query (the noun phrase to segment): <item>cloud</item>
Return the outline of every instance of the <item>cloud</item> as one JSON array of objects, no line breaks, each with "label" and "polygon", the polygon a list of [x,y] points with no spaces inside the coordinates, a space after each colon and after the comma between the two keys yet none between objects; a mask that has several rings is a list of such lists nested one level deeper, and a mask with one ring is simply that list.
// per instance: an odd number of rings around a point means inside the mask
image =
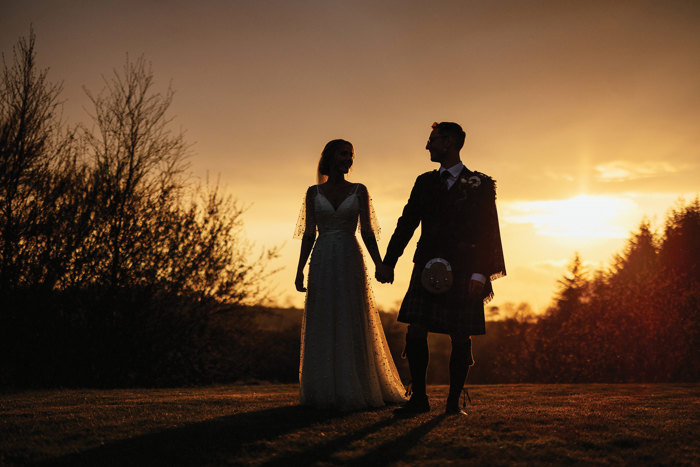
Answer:
[{"label": "cloud", "polygon": [[650,161],[638,163],[622,160],[618,160],[595,166],[597,181],[608,182],[618,182],[665,175],[675,173],[692,167],[688,165],[675,166],[668,162],[658,161]]}]

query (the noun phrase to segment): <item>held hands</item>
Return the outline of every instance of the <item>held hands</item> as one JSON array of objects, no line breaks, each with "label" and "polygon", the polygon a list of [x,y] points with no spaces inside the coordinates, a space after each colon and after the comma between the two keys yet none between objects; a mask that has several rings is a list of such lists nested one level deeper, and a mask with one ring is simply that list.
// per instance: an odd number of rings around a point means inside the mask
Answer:
[{"label": "held hands", "polygon": [[381,283],[393,283],[394,279],[394,270],[393,268],[382,263],[378,263],[376,266],[375,278]]},{"label": "held hands", "polygon": [[[394,279],[394,269],[382,263],[379,263],[376,268],[375,278],[381,283],[393,283]],[[304,286],[304,276],[303,271],[298,271],[296,276],[295,283],[296,290],[300,292],[305,292],[308,290]]]},{"label": "held hands", "polygon": [[306,292],[307,290],[304,286],[304,276],[303,271],[299,270],[297,273],[295,281],[296,290],[300,292]]}]

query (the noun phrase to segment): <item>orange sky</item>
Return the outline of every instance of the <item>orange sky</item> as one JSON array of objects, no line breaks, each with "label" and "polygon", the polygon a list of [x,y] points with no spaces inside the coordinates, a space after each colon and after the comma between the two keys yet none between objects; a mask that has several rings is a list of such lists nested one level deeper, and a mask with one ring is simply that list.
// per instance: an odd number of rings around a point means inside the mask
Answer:
[{"label": "orange sky", "polygon": [[[498,200],[508,277],[497,281],[495,304],[528,301],[538,310],[546,306],[567,261],[577,249],[593,268],[607,262],[645,215],[654,216],[660,226],[665,212],[679,196],[694,197],[700,184],[700,4],[694,1],[446,2],[390,1],[230,1],[166,2],[98,1],[4,1],[0,18],[0,44],[6,57],[19,36],[27,34],[31,22],[37,34],[39,64],[50,67],[50,79],[64,82],[65,116],[71,122],[86,121],[88,103],[81,86],[99,90],[102,76],[123,65],[126,55],[145,55],[163,89],[170,81],[176,93],[172,111],[192,146],[191,168],[199,177],[220,175],[221,185],[250,206],[244,218],[248,235],[260,245],[283,245],[276,297],[279,304],[303,305],[303,296],[292,289],[300,242],[291,238],[305,187],[313,183],[319,152],[328,140],[342,137],[355,143],[356,161],[350,180],[363,182],[370,190],[383,232],[379,247],[384,250],[416,175],[433,168],[424,147],[432,121],[458,121],[468,133],[462,159],[469,168],[487,173],[498,180]],[[406,291],[411,255],[407,252],[400,260],[394,285],[372,284],[379,305],[393,308]]]}]

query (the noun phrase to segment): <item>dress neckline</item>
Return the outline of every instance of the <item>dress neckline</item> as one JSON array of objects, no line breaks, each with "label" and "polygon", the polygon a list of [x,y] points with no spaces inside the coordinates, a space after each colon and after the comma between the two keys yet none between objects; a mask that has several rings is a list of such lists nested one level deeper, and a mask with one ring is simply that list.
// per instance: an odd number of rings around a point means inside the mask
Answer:
[{"label": "dress neckline", "polygon": [[356,194],[358,185],[358,183],[354,184],[354,189],[339,203],[337,207],[335,207],[328,197],[320,190],[320,185],[316,185],[317,189],[317,193],[321,195],[327,202],[331,207],[335,213],[350,197]]}]

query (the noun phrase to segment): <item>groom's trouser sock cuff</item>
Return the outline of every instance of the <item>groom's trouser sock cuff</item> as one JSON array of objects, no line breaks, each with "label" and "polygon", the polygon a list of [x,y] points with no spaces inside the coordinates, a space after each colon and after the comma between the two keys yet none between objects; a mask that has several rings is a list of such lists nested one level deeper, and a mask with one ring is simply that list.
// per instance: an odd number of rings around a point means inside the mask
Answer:
[{"label": "groom's trouser sock cuff", "polygon": [[429,352],[427,339],[406,338],[406,356],[408,360],[412,383],[412,391],[417,396],[424,396],[426,393],[426,372],[429,360]]},{"label": "groom's trouser sock cuff", "polygon": [[475,362],[473,357],[472,348],[472,343],[471,336],[467,335],[465,336],[453,334],[451,337],[452,350],[451,359],[453,354],[454,355],[464,359],[467,366],[473,366]]},{"label": "groom's trouser sock cuff", "polygon": [[452,351],[450,357],[449,367],[450,375],[450,386],[448,399],[456,401],[459,397],[466,380],[469,368],[474,362],[471,351],[471,340],[468,336],[466,339],[452,339]]}]

